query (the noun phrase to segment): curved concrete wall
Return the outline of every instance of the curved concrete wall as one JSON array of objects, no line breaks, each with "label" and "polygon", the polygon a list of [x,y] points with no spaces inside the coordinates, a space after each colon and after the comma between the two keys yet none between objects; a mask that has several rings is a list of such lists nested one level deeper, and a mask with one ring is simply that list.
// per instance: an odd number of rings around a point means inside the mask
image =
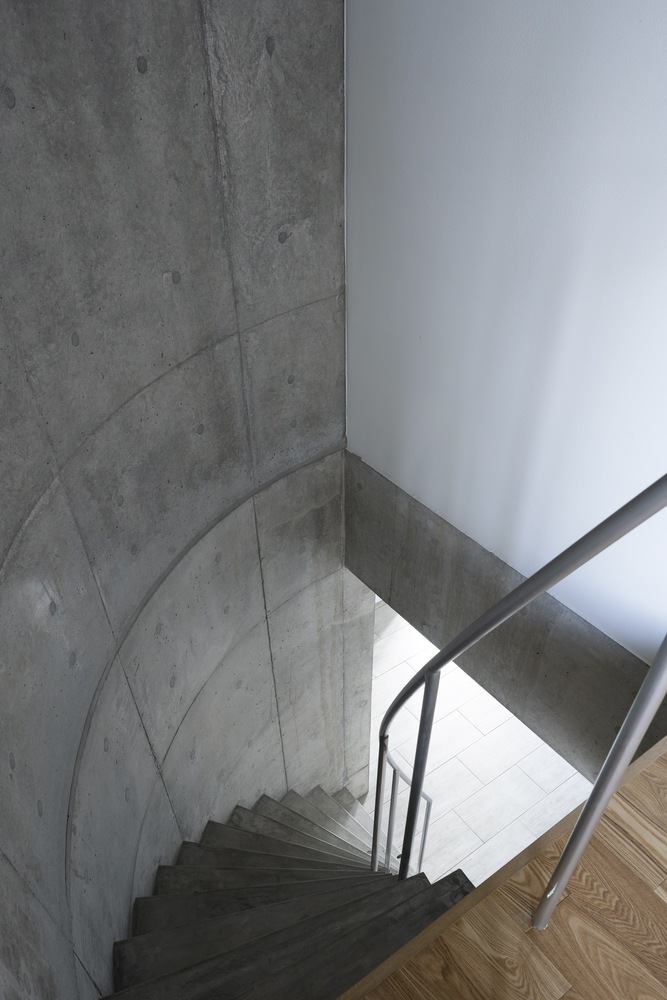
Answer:
[{"label": "curved concrete wall", "polygon": [[2,476],[0,480],[0,795],[0,992],[8,998],[95,997],[109,989],[110,941],[126,933],[132,894],[148,891],[157,860],[169,860],[182,837],[196,837],[210,814],[223,820],[237,800],[313,785],[364,784],[370,679],[359,666],[369,653],[372,607],[362,587],[342,567],[342,448],[344,441],[342,7],[340,0],[298,4],[267,0],[252,5],[139,2],[124,10],[61,0],[44,6],[3,1],[0,78],[3,265],[0,314]]}]

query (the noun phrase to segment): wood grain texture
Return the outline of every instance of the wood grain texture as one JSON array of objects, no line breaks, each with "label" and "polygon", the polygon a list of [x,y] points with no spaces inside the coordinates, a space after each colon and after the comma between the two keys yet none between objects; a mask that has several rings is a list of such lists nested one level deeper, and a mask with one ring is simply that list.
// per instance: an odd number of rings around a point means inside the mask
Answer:
[{"label": "wood grain texture", "polygon": [[549,860],[545,862],[549,875],[558,856],[554,849],[556,839],[563,846],[582,807],[578,806],[555,824],[550,830],[543,834],[468,895],[460,902],[360,981],[346,991],[338,1000],[360,1000],[370,995],[379,984],[384,983],[393,972],[403,967],[461,917],[489,895],[526,867],[529,862],[536,860],[540,864],[543,851]]},{"label": "wood grain texture", "polygon": [[667,820],[667,759],[660,758],[635,779],[630,785],[619,792],[619,796],[633,806],[656,825],[660,829],[664,831]]},{"label": "wood grain texture", "polygon": [[548,880],[565,838],[544,850],[521,870],[515,872],[440,934],[438,938],[371,991],[361,995],[373,1000],[433,1000],[446,997],[455,1000],[501,1000],[524,997],[544,1000],[667,1000],[667,753],[657,760],[649,758],[642,772],[635,766],[632,778],[614,798],[546,931],[534,931],[530,925],[531,914]]},{"label": "wood grain texture", "polygon": [[493,896],[485,900],[422,953],[418,961],[410,963],[391,978],[390,993],[382,993],[382,987],[371,996],[394,997],[420,997],[426,1000],[445,997],[459,997],[463,1000],[512,1000],[540,998],[544,1000],[559,1000],[570,989],[570,984],[546,956],[539,951],[518,924],[511,922]]},{"label": "wood grain texture", "polygon": [[[524,930],[528,930],[531,925],[532,914],[542,895],[546,884],[561,854],[568,837],[561,837],[551,846],[518,872],[507,880],[494,894],[502,910]],[[565,896],[570,892],[566,889]]]},{"label": "wood grain texture", "polygon": [[641,880],[654,889],[667,879],[667,835],[649,819],[625,799],[617,795],[610,803],[598,827],[596,838],[603,842],[637,874]]},{"label": "wood grain texture", "polygon": [[663,901],[647,887],[632,877],[627,868],[616,856],[601,844],[591,844],[579,868],[570,882],[571,897],[579,905],[614,938],[625,948],[629,948],[655,976],[667,983],[667,911]]},{"label": "wood grain texture", "polygon": [[531,931],[526,935],[534,940],[538,949],[555,963],[567,966],[574,984],[592,1000],[598,997],[602,1000],[664,1000],[667,996],[667,982],[661,982],[650,973],[640,959],[591,917],[590,913],[570,897],[557,908],[547,932]]}]

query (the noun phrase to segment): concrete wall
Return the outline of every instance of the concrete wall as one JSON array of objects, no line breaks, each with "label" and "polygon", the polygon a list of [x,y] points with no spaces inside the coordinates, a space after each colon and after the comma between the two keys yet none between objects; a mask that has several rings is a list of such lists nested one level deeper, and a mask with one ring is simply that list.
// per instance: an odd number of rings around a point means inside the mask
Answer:
[{"label": "concrete wall", "polygon": [[373,616],[369,595],[342,566],[342,447],[344,440],[342,2],[157,3],[146,0],[124,7],[63,1],[29,4],[0,2],[1,235],[0,346],[0,689],[0,992],[6,999],[95,997],[110,989],[111,941],[127,933],[131,895],[149,890],[156,862],[170,859],[182,836],[196,837],[209,814],[223,820],[237,800],[321,783],[364,788],[367,743],[343,739],[343,720],[354,736],[368,731],[368,660]]},{"label": "concrete wall", "polygon": [[[460,657],[456,662],[586,776],[594,780],[646,672],[646,664],[550,595],[543,595]],[[440,648],[522,582],[523,576],[354,456],[346,452],[346,566]],[[646,749],[667,734],[667,706],[663,706],[643,743]]]},{"label": "concrete wall", "polygon": [[[365,462],[521,573],[530,574],[665,472],[664,372],[667,359],[667,289],[664,233],[667,229],[667,136],[665,131],[667,6],[654,0],[458,0],[347,0],[347,41],[349,448]],[[666,512],[554,589],[555,596],[648,663],[667,630],[667,583],[659,554],[667,550]]]}]

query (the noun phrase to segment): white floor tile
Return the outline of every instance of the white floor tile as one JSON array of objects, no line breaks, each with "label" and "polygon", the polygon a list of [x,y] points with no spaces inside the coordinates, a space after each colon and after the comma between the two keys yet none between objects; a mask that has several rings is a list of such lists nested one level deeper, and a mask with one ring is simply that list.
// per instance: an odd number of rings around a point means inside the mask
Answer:
[{"label": "white floor tile", "polygon": [[[482,787],[482,783],[455,757],[426,776],[424,791],[432,797],[431,823],[437,820]],[[407,812],[410,789],[402,781],[397,800],[397,813],[403,823]],[[424,811],[422,807],[418,827],[420,831]],[[412,768],[405,768],[411,774]]]},{"label": "white floor tile", "polygon": [[[416,672],[422,668],[438,651],[438,647],[430,643],[415,654],[407,658],[408,665]],[[441,673],[442,676],[456,668],[456,664],[451,663],[442,668]]]},{"label": "white floor tile", "polygon": [[381,638],[394,632],[405,624],[404,619],[388,605],[383,602],[375,604],[375,618],[374,629],[377,637]]},{"label": "white floor tile", "polygon": [[514,766],[492,781],[455,808],[457,815],[484,841],[488,840],[526,812],[539,801],[545,798],[544,791],[518,767]]},{"label": "white floor tile", "polygon": [[[407,657],[406,661],[411,668],[415,673],[425,666],[435,654],[438,650],[436,646],[430,645],[430,648],[426,648],[411,656]],[[441,669],[441,677],[452,670],[457,669],[456,664],[451,663]]]},{"label": "white floor tile", "polygon": [[423,649],[427,649],[431,646],[418,631],[406,623],[397,630],[377,640],[374,645],[374,653],[373,670],[375,677],[380,675]]},{"label": "white floor tile", "polygon": [[[427,774],[459,754],[464,749],[480,739],[481,735],[478,729],[458,712],[454,711],[436,722],[433,727],[427,766]],[[414,740],[408,740],[400,749],[401,755],[412,765],[416,748],[416,736]]]},{"label": "white floor tile", "polygon": [[575,768],[566,761],[545,743],[519,762],[521,769],[548,793],[552,792],[561,784],[577,773]]},{"label": "white floor tile", "polygon": [[[398,713],[392,721],[389,730],[389,747],[392,752],[396,752],[407,741],[414,741],[415,747],[419,724],[417,718],[405,706]],[[371,747],[377,746],[379,727],[384,715],[380,715],[371,721]]]},{"label": "white floor tile", "polygon": [[371,716],[374,720],[378,716],[384,714],[391,703],[407,682],[413,678],[414,674],[406,663],[399,663],[374,679],[372,687],[371,708]]},{"label": "white floor tile", "polygon": [[463,715],[477,727],[482,733],[487,734],[512,717],[512,713],[487,692],[483,692],[463,705],[460,709]]},{"label": "white floor tile", "polygon": [[482,782],[457,758],[455,757],[426,774],[424,789],[433,799],[432,814],[432,822],[438,819],[447,812],[453,809],[483,787]]},{"label": "white floor tile", "polygon": [[521,816],[522,821],[533,833],[536,838],[549,829],[555,823],[587,799],[593,785],[578,773],[576,773]]},{"label": "white floor tile", "polygon": [[530,829],[519,820],[512,823],[466,857],[462,859],[457,867],[462,868],[466,875],[475,886],[479,885],[519,853],[531,844],[535,838]]},{"label": "white floor tile", "polygon": [[[424,864],[424,870],[431,881],[458,867],[462,859],[481,846],[482,841],[455,812],[448,812],[440,819],[430,825],[427,837]],[[414,853],[419,851],[419,839],[415,838]]]},{"label": "white floor tile", "polygon": [[486,785],[542,745],[542,740],[515,717],[511,718],[459,754],[460,760]]},{"label": "white floor tile", "polygon": [[461,707],[479,695],[484,690],[477,683],[458,667],[454,666],[453,670],[441,677],[439,687],[434,718],[436,722],[447,715]]}]

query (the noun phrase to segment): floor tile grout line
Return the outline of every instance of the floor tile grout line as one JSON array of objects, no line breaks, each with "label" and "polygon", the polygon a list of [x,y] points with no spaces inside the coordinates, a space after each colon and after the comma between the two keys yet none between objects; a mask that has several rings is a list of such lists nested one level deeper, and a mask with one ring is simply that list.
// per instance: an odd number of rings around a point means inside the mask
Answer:
[{"label": "floor tile grout line", "polygon": [[[480,690],[476,690],[454,707],[435,720],[436,724],[457,713],[461,722],[465,722],[478,732],[478,736],[456,752],[441,760],[426,773],[426,778],[437,775],[438,770],[454,762],[466,770],[475,781],[480,783],[478,788],[432,822],[432,828],[454,814],[466,832],[480,843],[457,860],[454,868],[463,866],[466,860],[480,851],[515,824],[520,823],[530,834],[534,835],[528,823],[522,822],[527,814],[541,804],[566,783],[579,773],[575,770],[547,791],[520,763],[549,745],[537,737],[538,743],[517,759],[508,764],[498,773],[487,779],[482,777],[461,757],[509,723],[520,721],[479,685]],[[513,768],[517,768],[521,773],[540,793],[539,798],[485,839],[457,812],[474,796],[480,794],[494,782],[510,772]],[[377,660],[373,665],[373,682],[386,677],[391,671],[406,668],[414,673],[419,667],[412,667],[409,660],[429,653],[421,640],[415,637],[417,648],[406,654],[405,649],[401,649],[402,659],[379,670]],[[391,659],[391,652],[386,652],[390,648],[392,635],[396,641],[406,642],[406,638],[416,631],[408,623],[394,627],[389,631],[374,631],[374,643],[383,642],[382,652],[385,658]],[[483,729],[474,721],[475,711],[468,706],[480,698],[488,698],[488,713],[492,719],[497,706],[500,714],[508,713],[488,729]],[[383,704],[371,721],[371,733],[376,729],[396,693]],[[416,731],[393,744],[392,749],[402,755],[400,750],[416,738]],[[419,716],[411,708],[406,706],[416,727]],[[456,671],[466,674],[453,663],[445,675]],[[389,606],[380,601],[376,606],[376,610]],[[404,758],[410,768],[412,756],[408,754],[409,759]],[[464,713],[468,709],[473,719]]]}]

